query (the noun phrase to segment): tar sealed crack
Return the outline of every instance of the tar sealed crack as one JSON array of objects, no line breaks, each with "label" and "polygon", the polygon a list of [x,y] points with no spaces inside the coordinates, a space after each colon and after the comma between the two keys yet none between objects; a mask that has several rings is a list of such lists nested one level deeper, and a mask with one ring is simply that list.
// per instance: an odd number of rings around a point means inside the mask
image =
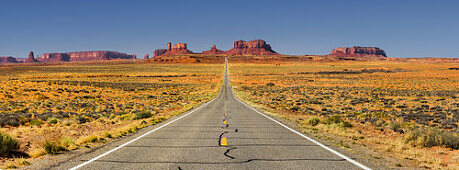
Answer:
[{"label": "tar sealed crack", "polygon": [[236,158],[227,154],[232,150],[237,149],[236,147],[230,146],[222,146],[221,143],[222,138],[225,133],[230,133],[226,131],[222,133],[219,135],[219,140],[218,142],[219,146],[228,148],[224,153],[225,156],[231,159],[235,159]]},{"label": "tar sealed crack", "polygon": [[224,154],[225,156],[231,158],[229,159],[234,159],[236,158],[227,154],[232,150],[237,149],[236,147],[228,147],[228,148],[225,152]]}]

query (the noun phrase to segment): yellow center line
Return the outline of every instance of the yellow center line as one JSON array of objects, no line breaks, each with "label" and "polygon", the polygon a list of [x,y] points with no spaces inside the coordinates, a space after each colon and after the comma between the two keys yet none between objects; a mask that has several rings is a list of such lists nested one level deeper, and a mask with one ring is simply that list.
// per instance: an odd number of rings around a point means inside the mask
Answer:
[{"label": "yellow center line", "polygon": [[227,146],[227,141],[226,137],[222,137],[221,140],[221,146]]}]

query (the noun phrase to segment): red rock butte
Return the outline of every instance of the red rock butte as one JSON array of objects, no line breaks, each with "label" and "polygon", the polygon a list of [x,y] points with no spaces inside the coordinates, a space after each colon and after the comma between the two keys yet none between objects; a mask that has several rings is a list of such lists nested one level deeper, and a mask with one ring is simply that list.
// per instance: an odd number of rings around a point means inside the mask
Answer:
[{"label": "red rock butte", "polygon": [[233,42],[233,48],[225,52],[225,54],[230,55],[270,55],[279,54],[272,50],[270,45],[268,44],[263,40],[252,40],[247,42],[242,40],[237,41]]},{"label": "red rock butte", "polygon": [[187,44],[185,43],[178,43],[174,45],[171,45],[170,41],[167,45],[167,49],[158,49],[154,51],[154,56],[167,55],[187,54],[194,54],[193,52],[187,49]]},{"label": "red rock butte", "polygon": [[375,47],[363,47],[356,46],[352,47],[343,47],[337,48],[332,50],[330,55],[336,56],[355,57],[387,57],[385,51],[379,48]]},{"label": "red rock butte", "polygon": [[43,62],[60,62],[77,61],[81,61],[102,60],[123,59],[136,59],[136,55],[133,54],[131,55],[114,51],[83,51],[79,52],[57,53],[47,53],[43,54],[39,59],[38,57],[38,61]]},{"label": "red rock butte", "polygon": [[219,54],[223,54],[226,52],[218,49],[217,49],[215,45],[212,45],[211,49],[206,51],[203,51],[202,54],[207,54],[212,55]]},{"label": "red rock butte", "polygon": [[23,62],[28,63],[39,62],[39,61],[35,59],[34,54],[31,50],[28,55],[28,58]]},{"label": "red rock butte", "polygon": [[[210,50],[204,51],[200,54],[216,54],[237,55],[275,55],[279,53],[277,53],[270,48],[272,47],[263,40],[252,40],[247,42],[242,40],[233,42],[233,48],[227,51],[218,50],[214,44]],[[187,49],[187,44],[179,43],[171,47],[171,43],[168,42],[167,49],[158,49],[153,52],[155,57],[163,55],[168,56],[166,55],[187,54],[198,54],[200,53],[193,53]]]},{"label": "red rock butte", "polygon": [[11,56],[3,56],[1,57],[0,58],[0,63],[18,63],[18,61],[16,60],[17,59]]}]

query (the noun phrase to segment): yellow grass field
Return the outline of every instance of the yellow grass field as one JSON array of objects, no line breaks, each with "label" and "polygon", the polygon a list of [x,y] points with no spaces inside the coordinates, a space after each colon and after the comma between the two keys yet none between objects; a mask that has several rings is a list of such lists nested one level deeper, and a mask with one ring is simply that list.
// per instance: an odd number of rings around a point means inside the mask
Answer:
[{"label": "yellow grass field", "polygon": [[424,62],[420,61],[405,62],[353,61],[325,62],[281,62],[265,64],[243,63],[230,63],[230,79],[238,97],[267,112],[295,123],[305,132],[332,142],[343,148],[348,149],[376,162],[383,159],[387,162],[392,162],[392,167],[423,167],[439,169],[459,169],[459,137],[458,133],[459,117],[459,71],[454,68],[459,68],[459,63],[444,63]]},{"label": "yellow grass field", "polygon": [[28,164],[26,159],[12,159],[19,156],[38,157],[45,154],[52,154],[67,150],[71,150],[83,147],[90,147],[102,142],[108,142],[113,138],[120,137],[136,131],[140,128],[157,123],[188,110],[215,97],[221,85],[223,73],[223,64],[175,64],[122,63],[102,64],[96,64],[81,65],[20,66],[10,67],[0,67],[0,123],[1,127],[0,132],[11,136],[19,141],[20,148],[18,152],[2,158],[1,163],[3,168],[13,168]]}]

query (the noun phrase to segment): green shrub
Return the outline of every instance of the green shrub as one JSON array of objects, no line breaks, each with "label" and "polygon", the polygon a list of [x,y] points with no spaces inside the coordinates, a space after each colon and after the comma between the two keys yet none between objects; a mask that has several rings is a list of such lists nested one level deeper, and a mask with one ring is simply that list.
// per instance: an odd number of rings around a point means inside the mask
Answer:
[{"label": "green shrub", "polygon": [[48,125],[49,124],[57,124],[59,121],[57,118],[53,117],[47,120]]},{"label": "green shrub", "polygon": [[107,132],[106,132],[104,136],[106,137],[104,138],[113,138],[112,134],[111,134]]},{"label": "green shrub", "polygon": [[86,117],[84,116],[80,116],[76,118],[78,119],[77,120],[79,124],[82,124],[87,122],[90,120]]},{"label": "green shrub", "polygon": [[409,144],[413,146],[421,147],[425,147],[442,146],[455,149],[459,149],[459,133],[455,132],[446,131],[440,130],[436,128],[432,128],[428,127],[430,128],[414,128],[407,131],[403,138],[404,142]]},{"label": "green shrub", "polygon": [[43,124],[43,122],[42,121],[37,119],[34,119],[30,121],[30,125],[33,126],[39,126]]},{"label": "green shrub", "polygon": [[94,135],[92,136],[90,136],[87,140],[87,142],[94,143],[99,141],[99,137]]},{"label": "green shrub", "polygon": [[82,140],[84,141],[81,143],[93,143],[100,142],[104,142],[107,140],[104,138],[102,138],[98,136],[94,135],[88,137]]},{"label": "green shrub", "polygon": [[19,150],[20,146],[18,140],[3,132],[0,132],[0,155],[3,156],[8,156],[13,152]]},{"label": "green shrub", "polygon": [[342,121],[341,117],[337,116],[332,116],[334,117],[329,117],[322,122],[325,124],[337,124],[341,122],[342,122]]},{"label": "green shrub", "polygon": [[66,151],[66,148],[63,146],[62,146],[55,142],[51,142],[46,140],[44,144],[43,143],[43,147],[46,153],[49,154],[56,154],[60,152],[61,151]]},{"label": "green shrub", "polygon": [[394,131],[395,132],[399,132],[401,130],[402,124],[398,122],[391,122],[389,125],[390,129]]},{"label": "green shrub", "polygon": [[154,124],[159,123],[167,119],[164,117],[157,117],[157,118],[152,120],[152,121]]},{"label": "green shrub", "polygon": [[320,119],[318,117],[312,116],[314,117],[310,117],[308,120],[308,124],[312,126],[315,126],[320,123]]},{"label": "green shrub", "polygon": [[136,119],[143,119],[152,117],[154,115],[150,112],[152,111],[143,110],[145,111],[142,111],[136,114],[135,120]]},{"label": "green shrub", "polygon": [[354,126],[349,122],[347,121],[343,121],[337,124],[339,127],[347,128],[350,128]]},{"label": "green shrub", "polygon": [[60,145],[66,149],[64,150],[71,150],[75,148],[76,148],[76,144],[75,144],[74,140],[69,137],[67,137],[63,138],[60,142]]}]

